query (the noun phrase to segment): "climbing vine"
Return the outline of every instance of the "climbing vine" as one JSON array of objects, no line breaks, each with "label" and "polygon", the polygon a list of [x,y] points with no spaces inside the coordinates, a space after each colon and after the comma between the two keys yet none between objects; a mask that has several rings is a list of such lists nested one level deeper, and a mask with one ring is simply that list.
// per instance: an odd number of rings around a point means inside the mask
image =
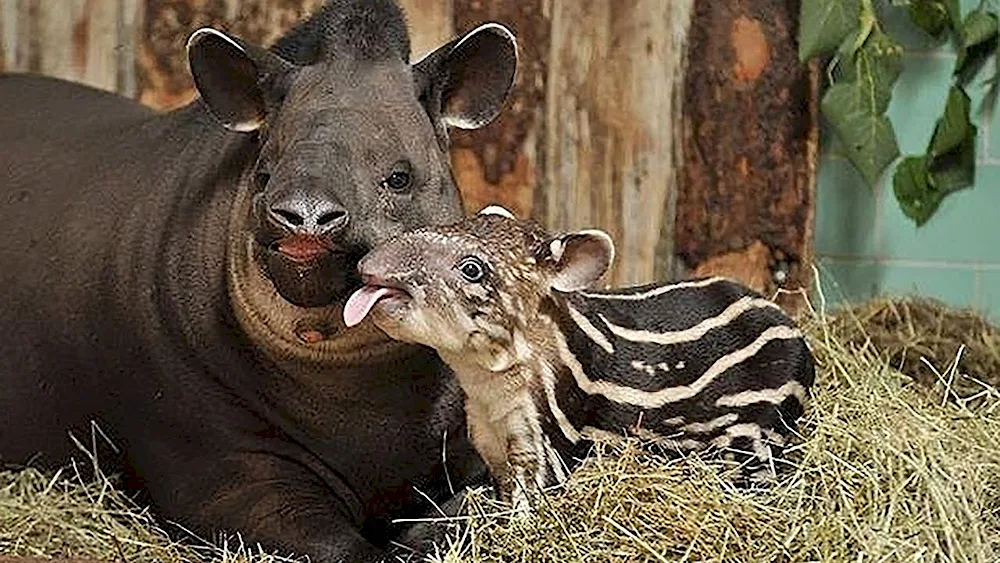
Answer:
[{"label": "climbing vine", "polygon": [[[874,187],[884,170],[900,156],[894,128],[886,115],[894,85],[902,70],[903,46],[883,29],[876,0],[802,0],[799,35],[799,59],[804,62],[814,57],[831,57],[827,72],[828,84],[821,100],[821,112],[845,148],[848,158],[869,185]],[[974,180],[977,128],[970,120],[970,99],[966,91],[968,84],[997,49],[998,31],[997,9],[991,0],[982,0],[979,6],[962,19],[959,0],[907,0],[892,3],[896,9],[904,8],[913,24],[936,39],[954,41],[957,55],[944,108],[924,154],[906,155],[897,166],[892,180],[894,194],[904,214],[920,226],[930,218],[947,195],[972,185]],[[985,104],[990,108],[997,97],[997,74],[990,79]]]}]

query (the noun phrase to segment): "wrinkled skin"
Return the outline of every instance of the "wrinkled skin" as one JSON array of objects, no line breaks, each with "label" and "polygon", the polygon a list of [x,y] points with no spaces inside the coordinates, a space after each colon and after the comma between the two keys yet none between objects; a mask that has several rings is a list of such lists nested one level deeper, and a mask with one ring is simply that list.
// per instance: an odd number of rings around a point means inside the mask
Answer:
[{"label": "wrinkled skin", "polygon": [[499,111],[513,76],[514,44],[504,30],[487,27],[446,45],[411,67],[402,19],[390,1],[335,0],[269,51],[210,30],[193,34],[188,53],[201,100],[174,112],[161,115],[114,95],[48,78],[0,75],[0,134],[0,284],[5,294],[0,319],[0,462],[53,468],[82,455],[68,434],[90,447],[92,435],[103,471],[121,473],[160,516],[208,537],[220,531],[238,531],[250,542],[324,561],[376,561],[385,554],[383,546],[400,532],[391,519],[418,516],[431,508],[416,489],[439,501],[482,473],[482,464],[465,439],[460,391],[437,356],[425,348],[394,343],[371,325],[346,330],[339,318],[345,295],[358,284],[355,260],[380,241],[413,227],[450,221],[461,215],[459,201],[447,164],[447,126],[482,126]]}]

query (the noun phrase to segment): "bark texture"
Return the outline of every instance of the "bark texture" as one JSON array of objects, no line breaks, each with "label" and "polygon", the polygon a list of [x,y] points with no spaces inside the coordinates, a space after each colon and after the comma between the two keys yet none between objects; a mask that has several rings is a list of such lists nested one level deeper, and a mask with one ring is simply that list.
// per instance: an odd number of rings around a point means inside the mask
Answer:
[{"label": "bark texture", "polygon": [[689,35],[689,70],[685,77],[683,121],[683,159],[674,238],[675,253],[691,271],[701,275],[722,274],[733,276],[768,294],[781,287],[793,290],[810,286],[811,276],[815,167],[817,140],[817,69],[798,64],[795,43],[799,3],[774,0],[738,0],[723,3],[698,0]]}]

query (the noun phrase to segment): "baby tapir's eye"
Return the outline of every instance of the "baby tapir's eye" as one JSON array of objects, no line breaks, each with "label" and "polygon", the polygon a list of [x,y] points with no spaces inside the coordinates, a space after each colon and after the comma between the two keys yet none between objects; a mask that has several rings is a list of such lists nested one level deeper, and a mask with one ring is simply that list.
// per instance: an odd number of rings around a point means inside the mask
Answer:
[{"label": "baby tapir's eye", "polygon": [[383,181],[384,185],[394,192],[404,192],[410,187],[412,182],[409,163],[403,162],[399,162],[394,167],[391,173]]},{"label": "baby tapir's eye", "polygon": [[464,279],[471,283],[476,283],[480,282],[484,279],[486,272],[486,267],[482,260],[475,256],[466,256],[459,261],[457,268]]}]

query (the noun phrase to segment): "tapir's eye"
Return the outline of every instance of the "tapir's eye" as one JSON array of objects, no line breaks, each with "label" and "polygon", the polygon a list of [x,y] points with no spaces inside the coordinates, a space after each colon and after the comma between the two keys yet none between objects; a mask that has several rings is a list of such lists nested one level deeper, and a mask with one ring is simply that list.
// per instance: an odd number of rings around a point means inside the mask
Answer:
[{"label": "tapir's eye", "polygon": [[395,165],[391,173],[383,181],[384,185],[393,191],[398,192],[404,192],[409,189],[412,183],[411,173],[409,164],[405,162],[400,162]]},{"label": "tapir's eye", "polygon": [[266,186],[270,179],[270,174],[267,170],[262,167],[258,167],[255,172],[254,180],[258,188]]},{"label": "tapir's eye", "polygon": [[486,274],[486,267],[482,260],[475,256],[466,256],[459,261],[457,268],[463,278],[470,283],[478,283],[482,281]]}]

